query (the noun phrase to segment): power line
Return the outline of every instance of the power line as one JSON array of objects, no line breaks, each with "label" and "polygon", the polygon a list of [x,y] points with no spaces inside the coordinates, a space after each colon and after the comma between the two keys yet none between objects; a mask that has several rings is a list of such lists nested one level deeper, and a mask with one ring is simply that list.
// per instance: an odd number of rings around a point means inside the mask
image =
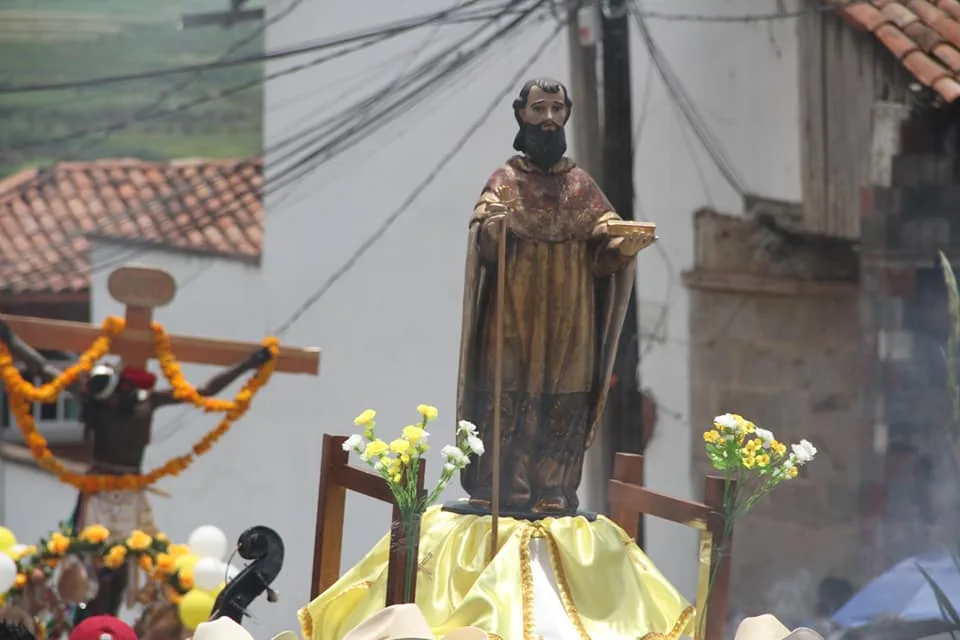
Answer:
[{"label": "power line", "polygon": [[[340,149],[331,143],[326,144],[327,156],[319,158],[309,170],[313,170],[347,148],[343,143],[357,144],[375,131],[358,104],[346,105],[338,117],[332,118],[334,131],[348,124],[348,119],[356,119],[369,126],[347,131],[354,134],[353,140],[344,141],[342,136],[334,139],[333,143],[341,143]],[[471,51],[463,54],[433,75],[434,79],[448,77],[473,60],[478,55],[520,24],[525,16],[513,20]],[[166,195],[123,212],[128,218],[156,206],[161,206],[195,190],[208,177],[200,173],[195,179],[189,181],[180,188]],[[385,125],[408,112],[398,108],[399,100],[392,102],[384,102],[380,112],[374,119],[379,125]],[[156,247],[152,244],[135,248],[125,255],[91,267],[89,274],[123,263],[139,254]],[[271,177],[270,184],[260,190],[261,197],[287,187],[293,181],[281,182],[285,174]],[[413,77],[435,70],[439,59],[435,57],[420,64]],[[413,91],[422,101],[430,96],[426,89],[431,88],[429,81],[414,87]],[[227,174],[238,171],[248,164],[250,160],[241,160],[220,171]],[[97,231],[103,235],[119,223],[115,217]],[[6,288],[10,289],[29,281],[29,277],[6,283]],[[456,52],[462,42],[449,48],[440,57]],[[540,0],[528,10],[528,15],[544,4],[546,0]],[[284,141],[267,149],[264,153],[269,153],[284,145]],[[383,90],[376,90],[371,97],[379,100]],[[231,213],[232,206],[220,212],[217,217]],[[499,14],[488,19],[492,25],[499,18]],[[293,138],[298,139],[305,134],[299,131]],[[474,31],[473,35],[480,34],[485,27]],[[38,276],[35,271],[31,277]],[[302,163],[296,163],[295,169]],[[215,179],[226,179],[221,176]]]},{"label": "power line", "polygon": [[535,63],[560,32],[564,25],[559,24],[535,52],[510,79],[506,86],[487,107],[480,117],[457,142],[435,167],[404,201],[380,226],[372,235],[368,237],[346,262],[339,268],[312,294],[305,299],[287,320],[282,323],[272,334],[282,336],[311,308],[315,305],[336,282],[352,269],[359,260],[409,208],[430,185],[440,173],[462,150],[465,145],[482,126],[520,81],[529,68]]},{"label": "power line", "polygon": [[649,55],[668,93],[675,105],[679,107],[688,123],[712,159],[717,169],[735,192],[742,196],[748,191],[744,180],[726,154],[719,142],[714,136],[698,111],[693,101],[672,69],[653,38],[644,18],[641,14],[640,0],[634,0],[630,7]]},{"label": "power line", "polygon": [[74,81],[7,86],[0,85],[0,94],[15,94],[106,86],[111,84],[176,75],[192,72],[227,68],[248,64],[282,59],[349,44],[389,34],[407,32],[429,25],[450,13],[450,8],[445,10],[346,35],[339,36],[276,51],[224,60],[214,60],[208,62],[143,72],[112,75]]}]

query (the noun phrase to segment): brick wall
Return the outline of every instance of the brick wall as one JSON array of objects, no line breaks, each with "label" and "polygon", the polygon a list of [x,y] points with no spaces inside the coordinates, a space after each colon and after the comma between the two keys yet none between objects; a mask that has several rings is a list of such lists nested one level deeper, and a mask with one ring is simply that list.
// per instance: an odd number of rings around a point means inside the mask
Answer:
[{"label": "brick wall", "polygon": [[700,473],[707,471],[700,434],[715,415],[729,411],[741,413],[793,443],[805,436],[817,445],[821,454],[810,474],[780,487],[737,525],[731,610],[749,614],[772,611],[788,619],[805,615],[812,605],[817,583],[826,574],[858,579],[859,522],[858,503],[861,486],[861,458],[858,438],[860,373],[856,255],[849,244],[798,235],[742,218],[701,211],[696,217],[696,268],[684,277],[691,290],[691,345],[693,457]]},{"label": "brick wall", "polygon": [[960,254],[960,224],[955,220],[960,209],[960,166],[954,157],[920,151],[895,157],[890,186],[864,189],[860,198],[863,229],[861,311],[863,327],[864,389],[863,441],[875,445],[863,449],[862,462],[870,488],[864,506],[866,513],[865,539],[874,550],[874,572],[908,556],[956,539],[957,480],[945,451],[944,427],[950,422],[949,400],[945,388],[942,352],[948,326],[946,294],[936,252],[944,250],[956,267]]}]

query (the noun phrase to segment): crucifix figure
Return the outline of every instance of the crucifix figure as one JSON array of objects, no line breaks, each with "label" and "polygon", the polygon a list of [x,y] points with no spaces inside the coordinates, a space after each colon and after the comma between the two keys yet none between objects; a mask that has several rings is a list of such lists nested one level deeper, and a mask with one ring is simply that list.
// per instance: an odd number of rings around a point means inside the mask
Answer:
[{"label": "crucifix figure", "polygon": [[[602,418],[623,319],[633,286],[635,255],[655,240],[655,225],[621,220],[592,178],[567,157],[564,129],[573,106],[566,88],[556,80],[538,79],[525,83],[512,107],[519,128],[513,144],[518,153],[492,174],[481,194],[470,221],[463,304],[457,418],[475,423],[488,451],[503,453],[481,456],[461,472],[461,482],[475,508],[497,514],[496,486],[502,487],[499,504],[510,514],[563,514],[576,512],[585,451],[595,438]],[[499,486],[493,479],[499,464]]]},{"label": "crucifix figure", "polygon": [[[153,309],[168,304],[175,295],[176,285],[172,277],[162,270],[139,267],[125,267],[112,272],[109,282],[110,295],[127,306],[125,331],[113,341],[111,352],[121,358],[119,363],[98,365],[65,390],[80,400],[85,433],[92,438],[93,461],[88,473],[102,475],[141,474],[145,450],[150,441],[153,417],[157,409],[182,403],[171,389],[155,389],[157,377],[147,369],[147,361],[154,356],[153,337],[150,330]],[[33,374],[48,382],[62,374],[35,349],[48,349],[80,353],[99,335],[97,328],[84,324],[0,315],[0,337],[14,357]],[[266,364],[273,356],[267,348],[255,344],[172,336],[169,341],[180,361],[227,366],[197,389],[202,396],[215,396],[241,376]],[[120,490],[79,494],[73,520],[76,531],[90,524],[103,524],[115,537],[125,537],[137,528],[153,535],[156,530],[144,492]],[[87,611],[92,615],[117,614],[128,582],[128,572],[104,570],[100,577],[100,588],[95,600],[87,604]],[[281,348],[276,370],[316,375],[319,370],[319,350]]]}]

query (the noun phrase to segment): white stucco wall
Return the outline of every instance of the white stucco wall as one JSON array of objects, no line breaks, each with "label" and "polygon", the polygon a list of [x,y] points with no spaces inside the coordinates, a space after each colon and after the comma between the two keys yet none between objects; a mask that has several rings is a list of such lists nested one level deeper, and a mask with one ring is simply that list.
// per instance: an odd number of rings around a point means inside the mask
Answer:
[{"label": "white stucco wall", "polygon": [[[470,141],[410,210],[284,337],[287,343],[324,348],[320,378],[281,375],[259,396],[247,418],[187,474],[161,484],[175,499],[152,499],[159,525],[178,540],[199,524],[217,524],[233,539],[248,525],[265,524],[276,528],[287,542],[288,558],[278,584],[280,604],[257,603],[248,626],[256,638],[296,626],[295,610],[306,602],[309,586],[321,435],[351,432],[353,416],[366,407],[378,409],[381,427],[389,435],[414,419],[418,402],[437,404],[443,418],[435,429],[437,443],[446,444],[452,435],[466,222],[477,194],[491,171],[510,154],[515,127],[507,97],[480,134]],[[156,315],[173,332],[257,341],[282,322],[360,245],[428,173],[553,27],[545,22],[492,55],[449,90],[407,113],[366,143],[329,163],[292,189],[268,198],[264,261],[259,271],[237,264],[151,252],[140,253],[136,260],[169,269],[184,286],[171,306]],[[689,469],[690,437],[700,431],[685,422],[689,403],[688,302],[679,275],[692,264],[692,211],[703,205],[739,212],[742,200],[724,182],[654,76],[637,153],[638,216],[658,223],[662,252],[650,248],[637,260],[645,333],[665,302],[668,311],[662,337],[644,358],[643,377],[663,405],[660,424],[648,456],[648,485],[680,497],[694,495]],[[704,118],[753,192],[782,199],[799,200],[796,21],[733,24],[649,21],[652,32]],[[398,56],[425,41],[450,43],[462,30],[446,27],[440,32],[425,31],[267,84],[265,140],[266,147],[390,80],[402,69]],[[308,0],[293,15],[269,28],[268,49],[278,49],[446,7],[450,0],[330,3]],[[73,507],[73,493],[28,470],[6,464],[3,521],[27,538],[46,532]],[[695,539],[677,527],[649,524],[648,551],[660,568],[691,598],[695,587]],[[210,417],[168,408],[158,416],[147,467],[186,450],[213,423]],[[388,510],[355,498],[350,500],[343,566],[356,562],[387,529]],[[645,3],[647,10],[737,14],[776,11],[776,0],[688,0],[681,5],[663,0]],[[565,38],[560,37],[527,75],[568,76]],[[641,41],[633,34],[634,114],[639,115],[650,69]],[[94,318],[119,311],[106,292],[104,272],[94,279]],[[118,247],[98,244],[93,264],[112,259]],[[212,370],[189,366],[187,377],[199,382]],[[373,74],[372,67],[393,60],[383,72]],[[272,12],[287,3],[270,2]],[[456,485],[446,497],[460,495]]]},{"label": "white stucco wall", "polygon": [[[703,478],[690,476],[690,438],[699,439],[705,425],[689,425],[689,341],[715,336],[689,336],[689,296],[679,278],[693,265],[693,211],[706,205],[728,213],[742,213],[742,198],[728,185],[665,90],[635,27],[631,35],[635,122],[640,117],[647,74],[653,74],[644,127],[636,148],[635,181],[638,199],[637,216],[658,223],[659,247],[646,250],[638,259],[638,284],[641,306],[642,332],[651,332],[666,301],[665,331],[643,359],[642,378],[661,404],[659,426],[646,455],[647,485],[678,497],[700,497]],[[799,131],[797,19],[739,22],[668,21],[651,18],[646,19],[654,39],[709,128],[744,181],[747,190],[758,195],[796,202],[801,201]],[[658,566],[690,598],[696,587],[696,535],[693,530],[647,518],[647,551]],[[645,0],[642,7],[649,12],[739,16],[795,11],[801,3],[779,0],[688,0],[680,4],[669,0]]]}]

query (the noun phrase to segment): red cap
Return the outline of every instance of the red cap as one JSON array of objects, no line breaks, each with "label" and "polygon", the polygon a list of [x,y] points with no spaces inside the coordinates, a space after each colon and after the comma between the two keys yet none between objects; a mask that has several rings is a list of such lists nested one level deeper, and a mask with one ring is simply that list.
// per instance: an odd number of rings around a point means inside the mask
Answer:
[{"label": "red cap", "polygon": [[118,618],[107,615],[89,617],[73,628],[68,640],[138,640],[136,633],[130,626]]},{"label": "red cap", "polygon": [[121,373],[121,378],[128,381],[139,389],[148,391],[153,389],[157,381],[157,376],[151,372],[146,370],[129,366],[125,366]]}]

